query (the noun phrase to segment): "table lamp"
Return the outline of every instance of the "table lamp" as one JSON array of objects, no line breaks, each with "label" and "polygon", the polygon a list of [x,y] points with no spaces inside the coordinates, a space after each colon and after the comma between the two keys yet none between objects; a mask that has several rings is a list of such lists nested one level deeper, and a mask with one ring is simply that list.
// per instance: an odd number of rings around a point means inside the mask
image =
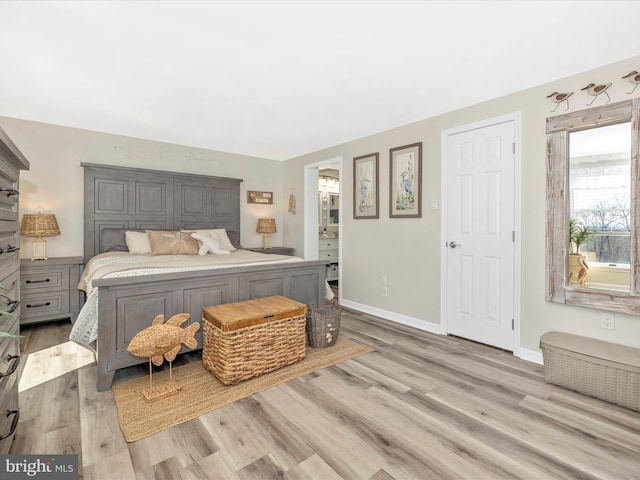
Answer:
[{"label": "table lamp", "polygon": [[22,220],[20,233],[24,236],[37,237],[33,242],[33,254],[31,260],[46,260],[46,241],[41,237],[58,235],[61,233],[56,218],[54,214],[47,214],[40,212],[33,214],[24,214]]},{"label": "table lamp", "polygon": [[271,249],[269,234],[277,232],[275,219],[271,218],[259,218],[258,221],[256,231],[258,233],[262,233],[263,239],[263,248],[267,249]]}]

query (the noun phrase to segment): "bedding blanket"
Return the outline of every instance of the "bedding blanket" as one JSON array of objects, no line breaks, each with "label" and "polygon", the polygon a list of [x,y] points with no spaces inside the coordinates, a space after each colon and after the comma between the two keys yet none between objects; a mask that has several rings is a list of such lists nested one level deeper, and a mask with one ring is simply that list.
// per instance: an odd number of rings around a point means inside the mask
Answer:
[{"label": "bedding blanket", "polygon": [[302,261],[302,258],[289,256],[270,254],[263,254],[241,249],[236,249],[229,255],[141,255],[133,255],[126,252],[108,252],[93,257],[87,264],[77,287],[87,293],[86,301],[79,314],[70,334],[70,340],[95,352],[98,332],[98,302],[99,288],[93,288],[93,280],[104,278],[112,278],[208,269],[265,264]]}]

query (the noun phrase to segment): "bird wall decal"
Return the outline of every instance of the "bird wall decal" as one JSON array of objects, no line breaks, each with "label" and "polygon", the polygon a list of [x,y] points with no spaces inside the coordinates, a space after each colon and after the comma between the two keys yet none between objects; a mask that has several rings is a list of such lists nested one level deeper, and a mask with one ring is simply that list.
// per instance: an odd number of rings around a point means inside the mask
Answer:
[{"label": "bird wall decal", "polygon": [[608,99],[606,103],[608,103],[612,100],[606,90],[613,84],[611,83],[604,83],[598,84],[590,83],[585,87],[581,89],[582,91],[586,90],[588,94],[594,97],[591,102],[587,106],[592,105],[598,96],[604,93]]},{"label": "bird wall decal", "polygon": [[634,84],[634,86],[631,92],[628,92],[629,95],[633,93],[637,87],[640,82],[640,75],[637,71],[633,71],[628,74],[622,77],[623,79],[627,79],[629,82]]},{"label": "bird wall decal", "polygon": [[569,109],[569,103],[568,101],[569,97],[574,93],[572,92],[567,92],[561,93],[557,92],[553,92],[553,93],[547,96],[546,98],[551,98],[553,102],[557,103],[556,104],[555,108],[551,112],[555,112],[558,107],[561,103],[566,102],[566,106],[565,111]]}]

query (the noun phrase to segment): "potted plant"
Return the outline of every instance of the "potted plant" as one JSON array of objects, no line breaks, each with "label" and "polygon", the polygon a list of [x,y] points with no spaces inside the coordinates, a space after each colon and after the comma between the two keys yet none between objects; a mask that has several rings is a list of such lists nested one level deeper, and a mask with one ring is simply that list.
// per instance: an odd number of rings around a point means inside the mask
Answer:
[{"label": "potted plant", "polygon": [[[581,245],[587,242],[591,236],[595,233],[589,226],[581,224],[576,219],[572,218],[569,221],[569,232],[570,254],[579,254],[579,250]],[[573,250],[575,245],[575,251]]]},{"label": "potted plant", "polygon": [[587,262],[587,256],[580,253],[580,246],[586,243],[595,233],[589,226],[582,224],[572,217],[569,221],[569,249],[570,253],[569,258],[569,283],[570,285],[573,275],[576,275],[577,281],[579,286],[583,287],[587,287],[586,276],[589,268]]}]

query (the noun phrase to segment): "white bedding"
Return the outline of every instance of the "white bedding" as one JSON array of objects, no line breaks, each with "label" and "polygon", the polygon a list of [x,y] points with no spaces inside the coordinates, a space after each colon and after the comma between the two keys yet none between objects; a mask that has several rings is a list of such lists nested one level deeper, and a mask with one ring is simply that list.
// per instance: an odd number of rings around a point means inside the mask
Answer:
[{"label": "white bedding", "polygon": [[159,255],[155,256],[147,255],[133,255],[126,252],[111,252],[98,255],[92,258],[87,264],[83,272],[78,288],[87,292],[87,298],[71,331],[69,339],[95,352],[98,330],[98,315],[97,311],[99,288],[93,288],[93,280],[104,278],[113,278],[196,270],[224,268],[260,264],[267,264],[302,261],[302,258],[282,255],[256,253],[248,250],[239,249],[234,251],[229,255]]}]

